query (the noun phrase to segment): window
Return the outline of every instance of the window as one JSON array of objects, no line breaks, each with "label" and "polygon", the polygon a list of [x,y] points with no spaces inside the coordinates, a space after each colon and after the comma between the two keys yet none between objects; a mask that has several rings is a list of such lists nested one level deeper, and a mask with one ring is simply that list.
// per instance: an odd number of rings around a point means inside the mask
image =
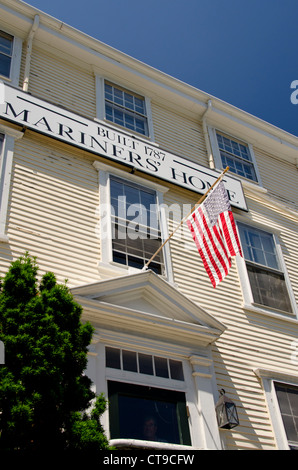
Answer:
[{"label": "window", "polygon": [[216,135],[217,143],[221,160],[221,166],[224,167],[229,166],[230,171],[240,176],[256,182],[258,181],[258,179],[254,162],[251,150],[247,144],[225,135],[217,131],[216,130]]},{"label": "window", "polygon": [[107,347],[106,350],[106,367],[123,370],[159,377],[168,378],[174,380],[184,381],[182,362],[176,360],[164,358],[147,354],[125,350],[121,350],[117,348]]},{"label": "window", "polygon": [[284,274],[281,268],[274,236],[270,233],[259,229],[247,226],[238,222],[239,231],[250,285],[254,303],[280,310],[288,312],[293,312]]},{"label": "window", "polygon": [[146,107],[146,103],[144,97],[138,95],[118,86],[116,86],[106,81],[104,85],[105,101],[105,118],[114,123],[136,132],[143,135],[148,136],[149,134]]},{"label": "window", "polygon": [[137,385],[119,382],[109,381],[108,385],[109,413],[111,438],[127,438],[171,443],[176,444],[191,445],[190,438],[185,397],[185,393],[170,390],[157,388],[149,386]]},{"label": "window", "polygon": [[291,450],[298,450],[298,387],[288,385],[280,383],[275,383],[275,389],[279,406],[289,446]]},{"label": "window", "polygon": [[2,151],[4,139],[4,134],[0,133],[0,163],[1,161]]},{"label": "window", "polygon": [[[110,176],[110,183],[111,209],[112,235],[112,249],[114,262],[141,269],[161,245],[162,241],[158,213],[156,194],[153,190],[144,188],[137,184],[123,180],[115,176]],[[161,250],[150,264],[150,269],[154,270],[157,274],[162,274],[164,269],[163,255]]]},{"label": "window", "polygon": [[10,35],[2,31],[0,31],[0,75],[4,76],[8,78],[10,77],[11,65],[12,60],[13,44],[13,37]]}]

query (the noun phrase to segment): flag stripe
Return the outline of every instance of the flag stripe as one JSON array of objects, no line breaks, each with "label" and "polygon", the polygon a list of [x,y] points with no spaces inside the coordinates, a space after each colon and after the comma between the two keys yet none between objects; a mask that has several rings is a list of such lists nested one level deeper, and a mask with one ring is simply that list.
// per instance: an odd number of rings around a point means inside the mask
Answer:
[{"label": "flag stripe", "polygon": [[191,221],[187,219],[187,223],[189,227],[196,245],[199,253],[203,262],[204,267],[208,275],[213,286],[215,287],[217,283],[211,270],[209,262],[208,263],[207,258],[209,259],[208,253],[207,252],[204,246],[204,244],[201,245],[200,238],[201,237],[196,235],[195,224],[193,225]]},{"label": "flag stripe", "polygon": [[228,273],[231,266],[231,257],[238,253],[242,256],[240,243],[236,226],[225,189],[223,183],[219,183],[213,191],[206,199],[204,203],[195,210],[187,220],[187,224],[189,228],[203,262],[205,268],[212,284],[214,288],[221,282]]}]

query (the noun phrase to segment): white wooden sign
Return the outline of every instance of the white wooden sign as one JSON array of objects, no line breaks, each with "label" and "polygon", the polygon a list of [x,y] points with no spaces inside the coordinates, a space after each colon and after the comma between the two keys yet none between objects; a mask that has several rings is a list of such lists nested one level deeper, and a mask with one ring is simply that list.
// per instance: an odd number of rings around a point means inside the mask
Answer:
[{"label": "white wooden sign", "polygon": [[[3,100],[0,104],[0,117],[6,120],[91,152],[97,155],[119,162],[137,170],[157,177],[201,194],[204,194],[219,176],[218,172],[190,161],[184,158],[160,149],[156,144],[139,139],[129,133],[121,132],[110,126],[97,121],[90,120],[34,97],[29,94],[0,82],[0,95]],[[228,193],[231,205],[243,210],[247,210],[246,202],[240,181],[226,174],[223,180]]]}]

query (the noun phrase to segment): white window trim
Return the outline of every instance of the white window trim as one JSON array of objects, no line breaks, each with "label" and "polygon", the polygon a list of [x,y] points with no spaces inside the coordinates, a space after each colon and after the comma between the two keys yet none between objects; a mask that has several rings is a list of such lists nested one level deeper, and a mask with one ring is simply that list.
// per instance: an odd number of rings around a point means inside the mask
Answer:
[{"label": "white window trim", "polygon": [[5,30],[0,27],[0,29],[7,33],[12,35],[13,37],[13,48],[11,60],[10,75],[9,77],[3,76],[5,75],[0,75],[0,79],[7,82],[11,83],[14,86],[19,86],[20,71],[22,51],[22,40],[19,38],[15,36],[9,31]]},{"label": "white window trim", "polygon": [[289,450],[289,446],[281,414],[275,389],[274,382],[282,383],[286,385],[292,385],[298,387],[298,375],[292,374],[286,374],[280,371],[276,371],[258,368],[254,370],[254,371],[261,381],[263,386],[271,420],[273,429],[275,436],[278,450]]},{"label": "white window trim", "polygon": [[[98,266],[101,272],[107,274],[123,274],[139,272],[136,268],[115,263],[112,258],[112,239],[110,192],[110,176],[113,175],[120,177],[125,180],[131,181],[154,190],[156,192],[157,204],[160,210],[160,226],[162,241],[165,241],[169,236],[167,224],[166,211],[163,202],[163,194],[168,191],[168,188],[147,180],[135,175],[113,167],[101,162],[95,161],[93,165],[99,171],[99,192],[100,206],[99,215],[98,235],[101,241],[101,259]],[[169,282],[173,283],[173,275],[169,243],[166,243],[163,249],[164,260],[166,277]],[[105,232],[105,236],[100,236]],[[104,213],[100,213],[104,209]]]},{"label": "white window trim", "polygon": [[[143,139],[146,141],[150,140],[154,142],[154,134],[152,114],[151,107],[151,100],[147,97],[143,95],[135,90],[127,90],[133,93],[135,92],[143,96],[145,101],[146,111],[148,130],[148,136],[135,132],[124,127],[118,125],[110,121],[105,119],[105,93],[104,88],[105,78],[96,74],[95,80],[96,88],[96,119],[103,122],[107,125],[116,127],[118,129],[120,128],[129,135],[135,135],[139,138]],[[123,85],[111,79],[111,83],[122,88],[127,88]]]},{"label": "white window trim", "polygon": [[236,221],[240,222],[248,226],[264,231],[273,235],[273,239],[276,247],[276,251],[280,269],[284,276],[286,285],[292,308],[292,313],[280,311],[280,310],[254,303],[252,291],[247,271],[245,258],[237,254],[236,262],[241,284],[244,302],[243,307],[245,309],[270,316],[282,318],[285,320],[293,321],[297,322],[298,316],[298,310],[294,294],[291,285],[290,280],[279,240],[278,234],[273,229],[268,231],[268,227],[258,224],[254,224],[241,219],[239,217],[235,217]]},{"label": "white window trim", "polygon": [[240,176],[235,173],[231,172],[231,175],[235,178],[239,179],[243,183],[249,185],[253,185],[255,188],[257,184],[262,188],[262,183],[260,174],[258,168],[254,152],[253,147],[250,143],[242,140],[242,139],[232,135],[225,131],[208,126],[208,131],[212,152],[213,159],[213,163],[216,169],[222,170],[223,167],[217,140],[216,134],[217,130],[218,132],[226,135],[232,139],[234,139],[237,141],[241,141],[248,146],[252,160],[253,165],[256,173],[257,181],[250,180],[246,178]]},{"label": "white window trim", "polygon": [[12,171],[13,159],[15,140],[23,137],[23,133],[12,129],[7,126],[0,124],[0,133],[4,134],[4,139],[2,151],[0,161],[0,242],[8,242],[9,239],[6,233],[7,218],[10,190],[11,177]]}]

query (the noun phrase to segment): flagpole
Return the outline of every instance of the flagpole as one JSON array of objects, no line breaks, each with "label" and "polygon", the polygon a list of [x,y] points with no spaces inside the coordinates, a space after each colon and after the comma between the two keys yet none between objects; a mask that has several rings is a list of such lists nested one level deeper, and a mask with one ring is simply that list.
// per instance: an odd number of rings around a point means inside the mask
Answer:
[{"label": "flagpole", "polygon": [[146,270],[152,261],[162,249],[165,245],[173,236],[183,223],[188,218],[198,205],[202,203],[209,193],[216,185],[221,180],[224,175],[229,169],[229,167],[226,167],[217,179],[201,198],[198,201],[188,214],[183,218],[179,224],[174,230],[156,251],[149,260],[144,266],[142,270]]}]

